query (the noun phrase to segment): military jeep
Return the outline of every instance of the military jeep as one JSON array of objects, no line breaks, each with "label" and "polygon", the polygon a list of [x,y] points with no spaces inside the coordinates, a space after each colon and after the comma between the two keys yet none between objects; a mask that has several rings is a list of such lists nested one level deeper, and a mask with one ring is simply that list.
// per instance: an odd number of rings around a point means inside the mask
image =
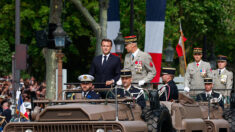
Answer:
[{"label": "military jeep", "polygon": [[173,102],[159,101],[157,91],[150,91],[148,105],[143,111],[136,103],[134,99],[128,98],[124,98],[116,100],[114,99],[106,99],[94,100],[90,99],[78,100],[57,100],[53,101],[45,100],[37,100],[33,102],[36,104],[42,104],[47,106],[43,109],[36,106],[32,114],[32,122],[12,122],[6,125],[4,129],[5,132],[73,132],[77,131],[82,132],[151,132],[149,131],[158,132],[175,132],[173,131],[182,132],[229,132],[229,123],[222,118],[223,113],[222,108],[218,105],[209,103],[209,108],[207,103],[199,103],[183,94],[179,93],[179,100]]}]

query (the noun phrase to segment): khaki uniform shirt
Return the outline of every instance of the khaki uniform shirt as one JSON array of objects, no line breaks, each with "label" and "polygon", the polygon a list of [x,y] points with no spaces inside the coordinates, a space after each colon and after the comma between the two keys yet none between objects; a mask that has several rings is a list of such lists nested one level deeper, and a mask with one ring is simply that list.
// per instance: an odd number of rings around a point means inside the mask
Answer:
[{"label": "khaki uniform shirt", "polygon": [[[199,66],[196,65],[196,62],[193,62],[188,65],[185,76],[185,80],[184,81],[185,87],[189,87],[191,89],[204,89],[204,78],[207,77],[211,77],[212,79],[212,74],[211,67],[209,63],[201,60],[201,62]],[[191,93],[197,94],[202,92],[203,91],[199,91],[195,92],[193,92]]]},{"label": "khaki uniform shirt", "polygon": [[[231,89],[233,84],[233,73],[229,71],[226,69],[223,70],[220,74],[219,76],[219,70],[217,69],[218,70],[213,70],[213,81],[214,85],[213,88],[214,90],[219,89]],[[223,94],[225,96],[230,96],[230,92],[232,91],[224,90],[225,91],[221,90],[219,92]]]},{"label": "khaki uniform shirt", "polygon": [[153,62],[151,57],[148,53],[142,52],[144,51],[139,50],[137,54],[132,61],[132,53],[128,53],[125,57],[124,66],[124,68],[131,70],[132,74],[132,81],[133,83],[137,83],[141,80],[145,80],[146,83],[150,82],[155,76],[156,74],[156,70]]}]

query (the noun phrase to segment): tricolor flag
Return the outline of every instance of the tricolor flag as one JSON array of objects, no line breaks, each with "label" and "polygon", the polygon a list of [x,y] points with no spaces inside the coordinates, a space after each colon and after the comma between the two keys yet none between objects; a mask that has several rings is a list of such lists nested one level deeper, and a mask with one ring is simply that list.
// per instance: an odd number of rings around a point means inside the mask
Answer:
[{"label": "tricolor flag", "polygon": [[166,0],[147,0],[146,3],[146,23],[145,42],[145,52],[148,52],[151,56],[153,60],[154,64],[156,68],[157,74],[152,81],[153,82],[158,82],[160,77],[161,67],[162,54],[163,44],[164,29],[165,21],[165,14],[166,4]]},{"label": "tricolor flag", "polygon": [[16,111],[18,115],[20,112],[20,116],[23,117],[25,117],[28,121],[29,119],[29,117],[25,107],[23,103],[23,100],[21,95],[18,91],[16,98],[18,99],[17,107]]},{"label": "tricolor flag", "polygon": [[[107,31],[107,38],[113,41],[116,37],[117,37],[119,32],[120,26],[120,21],[119,6],[119,0],[109,0],[109,4],[108,13]],[[114,41],[113,43],[113,47],[112,45],[111,53],[115,53],[115,48]]]},{"label": "tricolor flag", "polygon": [[[184,48],[183,43],[184,42],[187,40],[184,36],[182,36],[184,37],[180,36],[179,41],[176,47],[176,50],[179,57],[183,56],[185,54],[183,54],[184,52],[183,49],[184,51],[183,46]],[[182,38],[183,38],[183,42],[182,42]]]}]

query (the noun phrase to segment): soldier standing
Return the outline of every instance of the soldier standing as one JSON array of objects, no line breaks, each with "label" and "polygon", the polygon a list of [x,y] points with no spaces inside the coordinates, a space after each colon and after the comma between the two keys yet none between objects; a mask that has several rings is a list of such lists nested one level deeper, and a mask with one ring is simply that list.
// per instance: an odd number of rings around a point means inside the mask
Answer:
[{"label": "soldier standing", "polygon": [[[214,70],[213,71],[213,77],[214,89],[232,89],[233,81],[233,73],[229,71],[226,69],[227,61],[227,57],[222,55],[219,55],[217,59],[218,69]],[[222,90],[221,93],[226,97],[230,95],[230,91],[226,90]]]},{"label": "soldier standing", "polygon": [[173,80],[176,68],[175,70],[175,68],[163,67],[162,70],[161,75],[162,73],[162,79],[165,85],[163,86],[165,87],[160,88],[159,92],[157,93],[159,93],[159,97],[160,101],[166,101],[177,100],[178,98],[178,89],[174,81]]},{"label": "soldier standing", "polygon": [[[210,64],[209,63],[202,60],[201,61],[202,55],[202,48],[194,48],[193,53],[193,55],[195,62],[189,63],[189,64],[186,70],[185,78],[184,82],[185,86],[184,91],[189,93],[190,89],[204,89],[203,80],[204,78],[208,77],[212,77],[212,73]],[[195,94],[200,92],[193,92]]]},{"label": "soldier standing", "polygon": [[[156,74],[156,70],[151,57],[148,53],[141,51],[137,46],[137,40],[136,36],[129,36],[125,37],[125,42],[126,46],[125,47],[128,53],[125,57],[124,66],[125,69],[130,69],[132,73],[132,77],[133,83],[138,83],[139,86],[141,86],[145,84],[145,83],[149,83],[154,78]],[[146,87],[150,85],[145,85],[145,87]]]},{"label": "soldier standing", "polygon": [[210,102],[213,103],[219,103],[219,104],[223,109],[224,107],[223,98],[222,94],[219,93],[214,91],[213,89],[212,91],[213,85],[213,79],[211,78],[205,78],[204,81],[205,87],[205,91],[197,95],[196,100],[197,101],[208,101],[210,98]]}]

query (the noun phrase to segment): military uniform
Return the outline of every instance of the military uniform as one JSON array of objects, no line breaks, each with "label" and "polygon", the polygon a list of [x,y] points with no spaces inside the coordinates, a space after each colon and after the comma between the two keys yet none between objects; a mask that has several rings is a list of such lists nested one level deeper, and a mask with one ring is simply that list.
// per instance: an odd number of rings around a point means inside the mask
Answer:
[{"label": "military uniform", "polygon": [[[137,87],[132,86],[127,90],[126,90],[123,88],[117,88],[117,97],[134,97],[135,101],[136,99],[137,104],[141,106],[142,110],[146,105],[146,100],[145,102],[144,92],[141,88],[137,88]],[[115,89],[113,92],[115,93]]]},{"label": "military uniform", "polygon": [[[219,104],[223,109],[224,107],[223,97],[222,94],[218,93],[219,92],[212,91],[210,95],[211,97],[210,96],[211,100],[211,103],[215,102],[213,103],[219,103]],[[205,92],[201,92],[203,93],[198,94],[196,98],[196,101],[207,101],[208,103],[209,95],[208,96],[206,92]]]},{"label": "military uniform", "polygon": [[100,95],[96,92],[92,90],[86,92],[82,91],[82,97],[88,99],[100,99]]},{"label": "military uniform", "polygon": [[[217,69],[212,71],[214,84],[214,89],[232,89],[233,81],[233,73],[229,71],[224,67],[223,69]],[[225,56],[220,55],[219,54],[217,62],[218,61],[227,61],[227,57]],[[230,91],[226,90],[220,90],[221,93],[225,96],[230,96]]]},{"label": "military uniform", "polygon": [[204,80],[204,84],[207,85],[204,92],[203,92],[199,94],[197,94],[196,99],[196,101],[209,101],[210,98],[210,102],[213,103],[218,103],[223,109],[224,107],[223,97],[222,94],[219,93],[212,90],[212,86],[213,80],[212,78],[205,78]]},{"label": "military uniform", "polygon": [[[86,90],[88,91],[83,91],[78,94],[81,94],[81,98],[90,99],[100,99],[100,94],[97,92],[96,92],[90,88],[91,89]],[[91,82],[95,79],[94,78],[92,75],[85,74],[78,77],[78,79],[79,79],[81,83],[93,83]],[[73,99],[75,99],[75,96],[72,96]]]},{"label": "military uniform", "polygon": [[[186,70],[184,83],[185,87],[187,87],[191,89],[204,89],[204,86],[203,79],[207,77],[212,77],[212,73],[210,64],[207,62],[200,60],[199,64],[195,62],[189,63]],[[201,92],[196,91],[192,93],[196,94]]]},{"label": "military uniform", "polygon": [[[174,81],[172,80],[171,80],[167,82],[166,83],[163,87],[160,88],[158,94],[159,92],[159,100],[162,101],[166,101],[177,100],[178,98],[178,89]],[[163,72],[161,73],[162,75],[167,74],[175,75],[173,74],[175,74],[175,70],[177,69],[173,68],[169,68],[163,67],[161,71]]]},{"label": "military uniform", "polygon": [[[132,74],[133,83],[139,83],[140,85],[140,81],[145,82],[142,84],[146,83],[151,82],[151,80],[155,77],[156,73],[156,70],[154,64],[150,55],[149,54],[138,49],[134,52],[136,53],[130,53],[126,54],[124,64],[124,68],[129,69],[131,70]],[[128,36],[126,37],[125,38],[125,44],[127,45],[132,43],[136,43],[137,41],[137,40],[136,36]]]}]

